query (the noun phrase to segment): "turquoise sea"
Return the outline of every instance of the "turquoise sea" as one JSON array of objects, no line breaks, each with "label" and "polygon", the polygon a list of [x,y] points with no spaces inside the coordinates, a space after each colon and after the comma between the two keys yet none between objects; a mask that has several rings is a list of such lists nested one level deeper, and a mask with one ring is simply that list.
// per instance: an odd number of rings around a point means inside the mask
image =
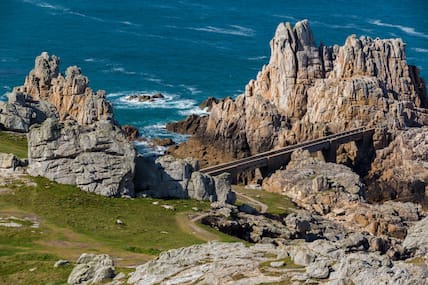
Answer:
[{"label": "turquoise sea", "polygon": [[[283,21],[295,22],[302,19],[309,19],[317,42],[322,41],[327,44],[343,44],[347,36],[353,34],[384,38],[401,37],[407,44],[408,62],[419,67],[423,76],[428,79],[428,0],[408,1],[397,0],[383,1],[341,1],[233,0],[202,1],[192,0],[171,1],[125,0],[118,1],[108,0],[99,1],[75,0],[0,0],[0,98],[14,86],[21,85],[34,63],[34,58],[43,51],[60,56],[63,72],[68,65],[78,65],[89,78],[93,89],[105,89],[114,106],[116,119],[121,123],[136,125],[146,137],[173,136],[177,141],[184,138],[166,132],[164,128],[166,122],[181,119],[193,112],[200,112],[196,106],[208,96],[222,97],[238,95],[269,59],[270,52],[269,43],[278,24]],[[131,94],[150,94],[160,92],[166,95],[165,99],[152,103],[127,102],[124,98]]]}]

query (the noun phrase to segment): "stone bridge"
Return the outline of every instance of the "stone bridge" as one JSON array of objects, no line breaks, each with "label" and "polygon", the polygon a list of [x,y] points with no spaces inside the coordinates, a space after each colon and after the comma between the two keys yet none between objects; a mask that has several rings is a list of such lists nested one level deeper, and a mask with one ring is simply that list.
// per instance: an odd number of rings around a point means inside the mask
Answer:
[{"label": "stone bridge", "polygon": [[298,149],[305,150],[312,152],[322,151],[326,161],[332,162],[336,162],[336,152],[339,145],[348,143],[353,141],[360,142],[371,138],[376,128],[371,128],[362,127],[343,132],[330,135],[316,139],[261,153],[245,158],[209,167],[204,168],[200,170],[203,173],[213,176],[226,172],[230,173],[234,179],[241,173],[259,168],[272,172],[281,167],[287,165],[291,158],[291,154]]}]

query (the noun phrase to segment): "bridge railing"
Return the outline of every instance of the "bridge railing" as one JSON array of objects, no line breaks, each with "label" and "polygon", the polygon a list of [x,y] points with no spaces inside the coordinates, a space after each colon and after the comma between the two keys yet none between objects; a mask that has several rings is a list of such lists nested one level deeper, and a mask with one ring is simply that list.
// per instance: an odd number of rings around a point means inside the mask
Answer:
[{"label": "bridge railing", "polygon": [[279,149],[263,152],[246,158],[240,159],[230,162],[224,163],[209,167],[204,168],[199,171],[205,173],[209,173],[214,172],[218,170],[224,170],[239,166],[249,162],[255,161],[256,159],[263,158],[271,158],[283,155],[288,152],[291,152],[297,149],[301,148],[308,147],[318,144],[327,142],[354,135],[355,134],[364,133],[371,130],[364,127],[360,127],[347,131],[330,135],[316,139],[284,147]]}]

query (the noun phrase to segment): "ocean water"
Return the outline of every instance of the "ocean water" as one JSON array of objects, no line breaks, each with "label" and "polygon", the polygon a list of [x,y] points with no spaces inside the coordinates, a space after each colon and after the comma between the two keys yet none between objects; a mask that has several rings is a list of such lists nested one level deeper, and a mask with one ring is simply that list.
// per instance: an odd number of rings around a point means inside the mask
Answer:
[{"label": "ocean water", "polygon": [[[326,44],[343,44],[348,35],[353,34],[384,38],[402,38],[407,44],[407,60],[420,68],[423,77],[428,78],[428,0],[406,1],[399,0],[381,1],[341,1],[233,0],[202,1],[194,0],[169,1],[127,0],[118,1],[50,0],[0,0],[0,99],[16,85],[21,85],[34,64],[34,58],[43,51],[60,56],[63,72],[68,65],[78,65],[89,79],[93,89],[104,89],[113,105],[116,119],[122,124],[131,124],[137,126],[142,134],[148,137],[171,137],[180,142],[184,137],[166,132],[165,126],[167,122],[181,119],[192,113],[199,112],[198,104],[209,96],[220,97],[235,96],[243,92],[245,86],[269,60],[270,51],[269,43],[279,22],[295,22],[302,19],[309,19],[317,43],[322,41]],[[149,104],[126,100],[126,96],[138,94],[152,94],[159,92],[166,95],[164,99]]]}]

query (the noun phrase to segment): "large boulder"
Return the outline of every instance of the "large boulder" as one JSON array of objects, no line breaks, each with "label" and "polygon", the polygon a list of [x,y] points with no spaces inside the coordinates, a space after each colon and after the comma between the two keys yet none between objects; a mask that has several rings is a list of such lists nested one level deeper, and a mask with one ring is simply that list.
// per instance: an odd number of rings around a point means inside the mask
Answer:
[{"label": "large boulder", "polygon": [[72,121],[61,123],[57,120],[48,118],[43,124],[32,126],[28,135],[29,155],[29,161],[28,174],[35,176],[43,176],[60,183],[76,185],[83,190],[106,196],[134,195],[133,181],[135,164],[135,151],[133,145],[129,143],[120,128],[107,121],[98,121],[91,125],[81,126]]},{"label": "large boulder", "polygon": [[26,166],[27,165],[26,161],[23,161],[17,158],[15,155],[11,154],[4,153],[0,153],[0,172],[6,173],[19,172],[23,172],[22,167]]},{"label": "large boulder", "polygon": [[69,276],[67,282],[71,285],[102,284],[107,281],[115,277],[115,272],[114,263],[111,257],[105,254],[98,255],[83,253],[78,259],[75,266]]},{"label": "large boulder", "polygon": [[198,172],[199,168],[198,161],[190,158],[184,159],[177,158],[170,155],[165,155],[156,159],[149,157],[138,156],[136,163],[135,186],[136,190],[142,193],[159,198],[167,198],[165,197],[185,199],[189,198],[199,200],[207,200],[212,202],[229,203],[234,203],[236,199],[232,191],[230,175],[226,174],[214,177]]},{"label": "large boulder", "polygon": [[312,212],[320,214],[326,214],[330,212],[335,208],[342,207],[346,204],[356,201],[364,201],[365,190],[365,186],[360,180],[359,176],[346,166],[332,163],[327,163],[317,158],[311,157],[308,151],[297,151],[293,154],[290,162],[285,170],[279,170],[263,181],[263,189],[270,192],[280,193],[289,197],[300,206]]},{"label": "large boulder", "polygon": [[30,95],[13,90],[13,92],[8,94],[8,102],[0,102],[0,129],[18,132],[28,132],[31,125],[37,123],[41,123],[48,117],[54,118],[57,116],[54,107],[49,103],[42,101],[34,101]]}]

